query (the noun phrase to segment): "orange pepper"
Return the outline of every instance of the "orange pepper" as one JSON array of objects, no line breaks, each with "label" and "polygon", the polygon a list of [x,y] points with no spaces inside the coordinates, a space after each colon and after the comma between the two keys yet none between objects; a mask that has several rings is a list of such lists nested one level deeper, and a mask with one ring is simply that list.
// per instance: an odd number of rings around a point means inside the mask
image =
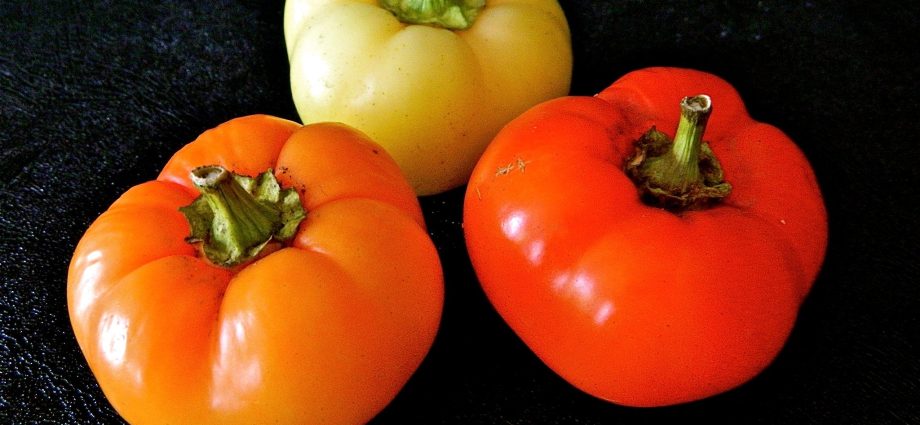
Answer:
[{"label": "orange pepper", "polygon": [[[208,131],[176,153],[157,179],[131,188],[91,225],[76,248],[68,273],[68,303],[75,336],[101,388],[117,411],[130,423],[361,423],[369,420],[393,399],[426,355],[436,333],[442,308],[443,282],[438,256],[427,234],[417,198],[393,160],[369,138],[345,125],[325,123],[304,126],[274,117],[257,115],[235,119]],[[262,218],[239,210],[252,202],[236,174],[252,177],[271,169],[259,190],[287,201],[292,210],[277,210],[263,198],[255,198],[257,209],[267,211],[269,235],[229,256],[209,255],[238,242],[236,234],[249,234]],[[214,203],[218,208],[206,213],[221,219],[224,210],[234,212],[225,223],[199,222],[198,236],[183,213]],[[198,196],[205,179],[220,175],[218,193]],[[294,220],[282,225],[271,221],[275,216]]]}]

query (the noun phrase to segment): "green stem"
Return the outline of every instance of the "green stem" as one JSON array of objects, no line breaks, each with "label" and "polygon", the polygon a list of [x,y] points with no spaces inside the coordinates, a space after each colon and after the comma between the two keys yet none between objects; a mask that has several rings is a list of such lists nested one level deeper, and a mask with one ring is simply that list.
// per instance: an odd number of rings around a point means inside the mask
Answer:
[{"label": "green stem", "polygon": [[727,196],[731,190],[731,185],[724,181],[721,166],[703,139],[707,123],[712,110],[711,99],[704,94],[685,98],[680,103],[681,111],[680,120],[672,143],[665,135],[652,127],[636,144],[636,153],[627,161],[626,172],[635,182],[642,198],[649,204],[669,209],[678,212],[686,210],[703,208]]},{"label": "green stem", "polygon": [[395,15],[401,22],[409,24],[423,24],[455,30],[464,30],[472,26],[478,13],[485,5],[485,0],[380,0],[380,5]]},{"label": "green stem", "polygon": [[300,222],[306,215],[296,191],[289,189],[282,190],[270,169],[255,178],[234,174],[219,166],[205,166],[194,169],[190,177],[201,194],[193,203],[180,209],[190,223],[191,235],[186,240],[191,243],[201,243],[201,248],[206,257],[214,264],[230,267],[244,263],[257,257],[271,240],[286,241],[293,237]]},{"label": "green stem", "polygon": [[685,173],[685,181],[691,181],[698,179],[699,169],[699,155],[701,150],[702,140],[711,110],[711,98],[705,94],[692,97],[686,97],[680,102],[681,114],[678,127],[675,133],[672,150],[675,159]]}]

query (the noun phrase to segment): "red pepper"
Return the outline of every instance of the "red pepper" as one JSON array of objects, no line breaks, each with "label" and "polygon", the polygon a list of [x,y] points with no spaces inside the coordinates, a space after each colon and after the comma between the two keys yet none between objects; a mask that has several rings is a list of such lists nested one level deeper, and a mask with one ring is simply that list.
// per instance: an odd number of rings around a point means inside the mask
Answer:
[{"label": "red pepper", "polygon": [[470,257],[487,296],[509,325],[548,366],[577,387],[600,398],[631,406],[660,406],[698,400],[736,387],[761,372],[781,350],[823,260],[827,238],[826,212],[814,174],[804,155],[780,129],[751,119],[737,92],[726,82],[710,74],[685,69],[651,68],[629,73],[595,97],[566,97],[539,104],[509,124],[493,141],[474,170],[465,198],[464,225]]}]

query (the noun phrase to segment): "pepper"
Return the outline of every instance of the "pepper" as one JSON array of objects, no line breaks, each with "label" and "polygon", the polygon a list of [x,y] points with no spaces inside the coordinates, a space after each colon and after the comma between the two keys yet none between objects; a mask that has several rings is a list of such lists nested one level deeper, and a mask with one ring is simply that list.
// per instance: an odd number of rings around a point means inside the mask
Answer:
[{"label": "pepper", "polygon": [[284,30],[290,66],[290,80],[293,100],[303,123],[328,121],[343,122],[366,133],[390,152],[419,196],[439,193],[465,184],[482,151],[504,124],[538,102],[568,94],[572,70],[572,58],[569,28],[564,13],[556,0],[387,0],[373,1],[327,0],[288,0],[285,5]]},{"label": "pepper", "polygon": [[441,269],[437,253],[427,234],[418,200],[393,161],[379,145],[357,131],[341,124],[323,123],[304,126],[269,115],[240,117],[207,131],[174,154],[157,178],[130,188],[93,222],[76,247],[68,275],[68,306],[75,337],[101,388],[115,409],[130,423],[365,423],[392,400],[427,353],[439,325],[443,294]]},{"label": "pepper", "polygon": [[782,349],[823,261],[827,239],[827,215],[816,178],[805,156],[788,136],[775,127],[751,119],[737,91],[719,77],[693,70],[674,68],[648,68],[625,75],[594,97],[566,97],[539,104],[507,125],[487,149],[472,174],[464,202],[464,228],[471,261],[488,298],[507,323],[552,370],[583,391],[612,402],[633,406],[661,406],[697,400],[735,388],[760,373]]}]

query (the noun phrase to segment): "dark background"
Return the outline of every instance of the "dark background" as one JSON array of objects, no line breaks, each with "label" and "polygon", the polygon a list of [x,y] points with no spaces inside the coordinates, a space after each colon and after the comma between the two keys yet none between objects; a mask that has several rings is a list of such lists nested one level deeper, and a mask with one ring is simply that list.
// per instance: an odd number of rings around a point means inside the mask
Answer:
[{"label": "dark background", "polygon": [[[789,134],[811,160],[824,193],[830,219],[830,241],[825,264],[784,350],[764,373],[740,388],[700,402],[659,409],[632,409],[606,403],[576,391],[541,364],[499,318],[482,294],[467,258],[461,231],[462,189],[420,200],[445,269],[447,298],[441,330],[429,356],[398,397],[373,421],[377,424],[513,424],[764,423],[881,424],[920,423],[920,358],[917,335],[920,270],[916,200],[918,183],[920,83],[916,45],[918,2],[769,1],[764,2],[622,1],[562,1],[572,30],[575,64],[572,94],[593,95],[629,70],[656,65],[693,67],[720,75],[736,86],[756,119],[774,124]],[[98,388],[76,344],[68,321],[65,290],[67,268],[74,246],[91,221],[127,188],[155,177],[169,155],[203,131],[236,116],[263,112],[297,120],[290,95],[282,29],[282,2],[230,1],[64,1],[0,2],[0,300],[0,423],[119,423],[119,419]]]}]

